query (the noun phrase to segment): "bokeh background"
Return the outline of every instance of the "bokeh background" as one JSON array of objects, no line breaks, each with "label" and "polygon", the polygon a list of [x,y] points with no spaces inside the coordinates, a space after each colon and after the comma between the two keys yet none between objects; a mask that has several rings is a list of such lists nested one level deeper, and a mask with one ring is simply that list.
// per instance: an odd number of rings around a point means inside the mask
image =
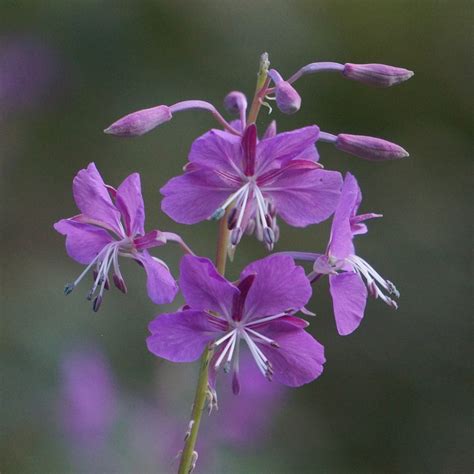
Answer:
[{"label": "bokeh background", "polygon": [[[86,283],[66,299],[62,287],[82,269],[65,255],[63,238],[51,228],[54,221],[76,213],[71,192],[72,177],[93,160],[108,183],[116,185],[133,170],[141,172],[147,211],[147,227],[180,232],[198,254],[213,256],[216,226],[207,222],[188,228],[174,223],[160,212],[159,186],[180,172],[193,139],[215,125],[209,115],[199,111],[182,114],[156,131],[138,139],[125,140],[103,135],[102,129],[120,116],[137,109],[195,97],[220,105],[225,93],[235,88],[252,95],[259,53],[269,51],[272,64],[287,76],[309,61],[383,62],[415,70],[415,77],[401,86],[379,90],[329,74],[305,77],[297,83],[304,103],[298,115],[286,117],[274,110],[281,131],[317,122],[323,130],[380,136],[401,144],[412,154],[406,161],[375,164],[342,154],[323,143],[319,149],[326,167],[355,173],[364,191],[363,211],[383,211],[384,219],[370,224],[370,234],[358,240],[358,252],[398,286],[402,294],[398,312],[371,299],[359,331],[344,339],[336,334],[326,282],[319,284],[309,308],[318,313],[309,330],[326,346],[327,366],[321,379],[298,390],[263,394],[237,406],[224,400],[217,423],[212,416],[203,421],[199,473],[472,473],[471,348],[470,299],[472,276],[470,210],[473,6],[472,1],[320,1],[184,1],[2,0],[0,7],[0,158],[2,163],[1,446],[1,473],[167,473],[176,470],[175,456],[187,423],[197,369],[195,365],[174,365],[154,358],[146,349],[147,323],[161,310],[146,298],[143,272],[136,265],[123,265],[130,294],[110,291],[97,315],[85,299]],[[328,237],[328,224],[297,230],[284,225],[278,249],[323,249]],[[234,277],[246,262],[266,255],[261,244],[244,238],[229,274]],[[157,251],[177,274],[180,252],[171,245]],[[240,439],[224,434],[237,417]],[[246,432],[253,415],[262,417],[258,427]]]}]

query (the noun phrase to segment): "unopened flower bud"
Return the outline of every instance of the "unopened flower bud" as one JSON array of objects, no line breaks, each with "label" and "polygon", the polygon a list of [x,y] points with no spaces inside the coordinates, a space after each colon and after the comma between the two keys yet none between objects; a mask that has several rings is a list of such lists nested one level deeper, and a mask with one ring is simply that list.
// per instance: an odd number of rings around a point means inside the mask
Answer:
[{"label": "unopened flower bud", "polygon": [[347,78],[361,82],[370,85],[378,87],[388,87],[406,81],[414,75],[414,72],[406,69],[380,64],[356,64],[346,63],[342,72]]},{"label": "unopened flower bud", "polygon": [[300,109],[301,105],[301,98],[295,89],[287,82],[282,82],[276,86],[275,92],[276,100],[277,105],[280,111],[286,114],[292,114],[296,112]]},{"label": "unopened flower bud", "polygon": [[242,92],[236,91],[231,91],[224,99],[224,107],[229,113],[238,114],[247,109],[247,101],[246,97]]},{"label": "unopened flower bud", "polygon": [[283,80],[280,74],[276,70],[272,69],[269,73],[269,75],[275,84],[275,92],[276,102],[278,107],[280,111],[286,114],[292,114],[296,112],[300,109],[301,105],[301,98],[295,89],[291,85],[289,82]]},{"label": "unopened flower bud", "polygon": [[356,156],[369,160],[377,161],[399,159],[405,158],[409,156],[408,152],[397,144],[378,138],[366,136],[343,134],[339,134],[335,142],[336,148]]},{"label": "unopened flower bud", "polygon": [[146,133],[160,125],[172,119],[172,114],[170,108],[164,105],[161,105],[156,107],[140,110],[127,115],[114,123],[104,130],[104,133],[118,136],[127,137],[140,136]]}]

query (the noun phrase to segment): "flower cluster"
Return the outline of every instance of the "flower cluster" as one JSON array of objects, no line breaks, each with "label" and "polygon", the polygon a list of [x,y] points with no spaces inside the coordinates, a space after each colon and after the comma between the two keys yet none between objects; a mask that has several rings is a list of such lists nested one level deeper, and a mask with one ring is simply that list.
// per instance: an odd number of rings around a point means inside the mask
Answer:
[{"label": "flower cluster", "polygon": [[[315,282],[328,274],[337,329],[340,335],[350,334],[358,327],[364,314],[368,294],[397,309],[398,290],[355,252],[353,237],[367,232],[365,220],[382,216],[373,213],[357,214],[363,196],[354,176],[327,169],[321,164],[317,144],[323,142],[332,144],[339,150],[367,160],[378,161],[406,158],[408,154],[403,148],[384,139],[344,133],[334,134],[322,130],[315,124],[278,134],[275,120],[260,135],[256,123],[260,108],[273,99],[281,113],[293,114],[301,108],[302,100],[294,85],[302,76],[322,72],[335,72],[346,78],[379,87],[388,87],[409,79],[414,73],[405,69],[377,64],[341,64],[330,62],[308,64],[286,79],[276,69],[269,69],[268,54],[261,57],[256,91],[249,110],[246,96],[240,91],[230,92],[224,99],[225,110],[238,117],[228,122],[213,105],[200,100],[187,100],[170,106],[161,105],[132,113],[118,120],[104,131],[108,134],[125,137],[140,136],[171,120],[177,112],[198,109],[210,112],[220,126],[195,139],[182,175],[170,179],[161,189],[163,211],[176,222],[186,224],[226,219],[220,227],[219,251],[232,257],[244,234],[254,235],[272,252],[280,236],[279,219],[291,226],[304,228],[333,217],[329,243],[325,252],[285,250],[249,264],[234,283],[224,277],[222,263],[216,268],[210,260],[195,255],[177,234],[155,230],[144,233],[144,207],[138,173],[132,174],[116,189],[104,183],[94,164],[79,172],[73,182],[74,198],[81,214],[55,223],[55,229],[66,236],[67,253],[74,259],[87,266],[81,275],[64,289],[68,295],[89,270],[93,270],[94,282],[88,296],[95,311],[100,307],[112,271],[114,285],[126,292],[117,257],[129,257],[144,267],[148,278],[147,289],[151,300],[158,304],[171,303],[180,288],[186,304],[179,310],[157,316],[149,325],[148,349],[151,353],[174,362],[191,362],[204,355],[204,369],[209,378],[211,400],[215,395],[215,381],[219,368],[232,373],[233,393],[239,393],[239,352],[244,345],[264,378],[290,386],[300,386],[317,378],[322,372],[325,361],[323,346],[306,331],[308,324],[301,316],[312,314],[305,307],[311,298]],[[175,281],[165,263],[149,253],[149,249],[164,245],[169,241],[179,242],[185,254],[181,260],[179,283]],[[184,451],[183,456],[191,466],[198,458],[194,451]],[[314,269],[307,275],[297,260],[311,261]]]}]

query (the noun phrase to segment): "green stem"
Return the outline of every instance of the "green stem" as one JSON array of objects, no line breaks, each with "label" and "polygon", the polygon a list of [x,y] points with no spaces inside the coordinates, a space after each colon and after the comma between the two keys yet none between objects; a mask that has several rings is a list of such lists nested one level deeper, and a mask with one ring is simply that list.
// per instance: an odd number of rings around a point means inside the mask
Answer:
[{"label": "green stem", "polygon": [[[208,389],[208,367],[214,351],[211,347],[207,347],[202,356],[197,385],[189,428],[186,436],[185,445],[181,457],[178,474],[189,474],[194,468],[197,458],[195,447],[203,412],[207,397]],[[248,123],[255,123],[270,82],[268,75],[269,62],[267,52],[261,55],[255,94],[249,112],[248,119]],[[216,256],[216,267],[220,274],[224,275],[226,266],[229,231],[227,225],[228,208],[225,214],[220,220]]]},{"label": "green stem", "polygon": [[[214,351],[209,346],[204,352],[202,357],[191,417],[190,426],[181,457],[178,474],[189,474],[194,467],[197,459],[195,454],[195,448],[201,420],[207,397],[208,387],[208,367]],[[219,231],[217,244],[216,265],[218,271],[224,276],[227,257],[227,247],[229,231],[227,227],[227,212],[221,219],[219,225]]]}]

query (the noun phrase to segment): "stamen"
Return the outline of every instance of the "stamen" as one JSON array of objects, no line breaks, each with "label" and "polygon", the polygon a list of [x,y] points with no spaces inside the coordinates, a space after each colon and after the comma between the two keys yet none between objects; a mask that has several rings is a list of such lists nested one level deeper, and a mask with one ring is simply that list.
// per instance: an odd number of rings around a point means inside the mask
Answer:
[{"label": "stamen", "polygon": [[267,216],[270,217],[267,213],[265,200],[261,191],[258,186],[255,186],[255,195],[257,203],[257,208],[259,213],[260,219],[261,224],[263,228],[263,239],[271,251],[275,242],[275,235],[272,229],[268,225],[267,220]]},{"label": "stamen", "polygon": [[93,306],[93,311],[96,312],[98,311],[102,303],[103,299],[102,295],[100,294],[94,299]]},{"label": "stamen", "polygon": [[243,233],[242,229],[239,227],[237,227],[232,230],[230,240],[232,245],[235,246],[239,243],[242,237]]},{"label": "stamen", "polygon": [[228,334],[232,337],[230,338],[219,357],[216,362],[214,367],[217,371],[220,366],[220,365],[229,351],[232,350],[233,352],[233,347],[235,347],[236,331],[237,330],[234,330]]},{"label": "stamen", "polygon": [[382,278],[374,268],[370,266],[367,262],[358,256],[352,255],[345,260],[351,263],[354,269],[360,276],[365,278],[370,295],[375,298],[380,298],[388,305],[396,309],[399,307],[396,302],[383,293],[377,285],[377,283],[390,294],[395,296],[398,298],[400,294],[393,283]]},{"label": "stamen", "polygon": [[277,342],[264,336],[256,331],[248,327],[247,327],[244,329],[251,333],[256,337],[257,337],[271,345],[272,347],[276,348],[280,347]]},{"label": "stamen", "polygon": [[227,228],[230,230],[234,229],[236,225],[237,221],[237,209],[235,206],[230,212],[228,217],[227,220]]},{"label": "stamen", "polygon": [[[262,318],[248,322],[248,325],[254,325],[269,321],[280,318],[288,315],[286,314],[288,313],[279,313],[279,314]],[[247,328],[248,328],[247,324],[246,327]]]},{"label": "stamen", "polygon": [[267,359],[263,355],[254,342],[248,335],[246,331],[243,331],[242,334],[245,339],[255,361],[258,367],[262,374],[266,377],[267,375],[267,364],[266,366]]},{"label": "stamen", "polygon": [[250,183],[247,182],[247,183],[238,190],[229,196],[229,198],[218,208],[216,210],[209,218],[211,220],[218,220],[223,217],[224,213],[225,215],[225,210],[228,206],[231,203],[236,199],[240,197],[248,188]]},{"label": "stamen", "polygon": [[214,348],[218,347],[219,345],[231,337],[235,331],[234,329],[233,331],[232,331],[228,333],[217,341],[214,342]]}]

